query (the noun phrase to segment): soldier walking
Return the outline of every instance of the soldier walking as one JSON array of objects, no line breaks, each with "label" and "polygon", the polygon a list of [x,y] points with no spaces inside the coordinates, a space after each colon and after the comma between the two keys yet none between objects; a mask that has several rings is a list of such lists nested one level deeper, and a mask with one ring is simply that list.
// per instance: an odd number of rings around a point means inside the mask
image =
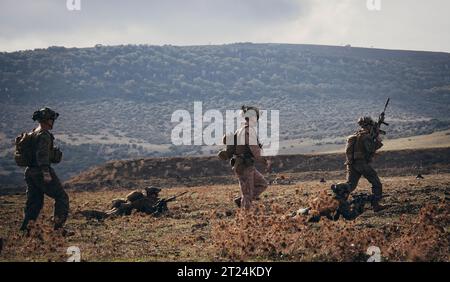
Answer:
[{"label": "soldier walking", "polygon": [[249,209],[251,205],[252,201],[259,199],[260,194],[268,188],[268,184],[264,177],[255,167],[255,162],[261,159],[261,146],[258,141],[257,134],[257,125],[259,118],[259,110],[254,107],[247,107],[243,106],[242,111],[242,116],[245,118],[245,122],[241,128],[237,130],[235,134],[237,143],[236,144],[232,163],[234,172],[238,178],[241,192],[241,196],[235,199],[235,203],[240,207],[242,206],[245,209]]},{"label": "soldier walking", "polygon": [[36,220],[43,206],[45,194],[55,200],[54,209],[54,230],[61,230],[63,235],[72,235],[68,231],[63,228],[65,222],[66,222],[69,210],[69,198],[55,172],[51,166],[52,163],[60,163],[62,156],[62,152],[56,147],[54,147],[54,137],[50,131],[53,129],[54,123],[60,114],[46,107],[34,112],[32,119],[39,122],[39,126],[29,133],[31,150],[30,159],[25,171],[25,179],[27,187],[27,196],[26,205],[24,211],[24,219],[20,229],[24,231],[28,230],[28,224],[30,220]]}]

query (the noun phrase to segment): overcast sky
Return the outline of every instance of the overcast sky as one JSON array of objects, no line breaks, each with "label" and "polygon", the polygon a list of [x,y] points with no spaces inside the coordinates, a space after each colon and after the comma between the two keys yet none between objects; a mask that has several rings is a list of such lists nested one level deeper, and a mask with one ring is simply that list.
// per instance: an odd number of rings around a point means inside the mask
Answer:
[{"label": "overcast sky", "polygon": [[71,47],[88,47],[96,44],[113,45],[123,44],[188,45],[219,44],[239,42],[344,45],[381,48],[436,51],[450,52],[450,0],[381,0],[381,10],[374,11],[367,8],[367,0],[157,0],[81,0],[81,11],[69,11],[66,6],[66,0],[0,0],[0,51],[10,51],[48,47],[53,45]]}]

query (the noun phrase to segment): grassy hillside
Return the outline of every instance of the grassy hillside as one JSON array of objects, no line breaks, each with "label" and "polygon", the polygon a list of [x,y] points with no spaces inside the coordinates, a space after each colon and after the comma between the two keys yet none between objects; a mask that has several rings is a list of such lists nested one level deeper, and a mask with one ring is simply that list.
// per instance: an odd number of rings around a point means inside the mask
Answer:
[{"label": "grassy hillside", "polygon": [[[216,157],[187,157],[185,158],[154,158],[125,161],[113,161],[101,166],[95,167],[74,177],[66,182],[66,187],[87,190],[92,190],[106,187],[113,188],[143,188],[147,185],[178,186],[182,185],[189,186],[209,185],[233,183],[234,179],[229,163],[220,160]],[[450,148],[437,148],[435,149],[409,150],[381,152],[375,159],[373,165],[383,176],[408,175],[416,175],[420,173],[431,173],[448,172],[450,167]],[[296,181],[319,179],[325,177],[345,174],[344,162],[346,157],[341,153],[335,154],[311,155],[291,155],[270,157],[272,164],[272,171],[266,176],[272,180],[278,176],[284,174]],[[265,171],[260,163],[256,164],[264,173]]]},{"label": "grassy hillside", "polygon": [[386,98],[391,96],[392,102],[387,114],[387,121],[392,122],[388,132],[388,138],[408,137],[427,134],[450,128],[450,53],[399,51],[348,47],[281,44],[258,44],[243,43],[215,46],[98,46],[94,48],[72,48],[56,47],[0,54],[0,157],[2,183],[20,183],[21,177],[12,160],[12,140],[20,132],[32,129],[31,113],[46,104],[62,114],[55,127],[57,142],[65,152],[64,162],[60,166],[61,176],[66,179],[90,167],[110,160],[165,156],[183,156],[210,153],[198,146],[171,146],[170,134],[174,124],[169,121],[174,110],[183,109],[193,112],[193,101],[203,101],[203,110],[216,109],[222,111],[239,108],[244,103],[254,104],[264,109],[280,111],[280,136],[282,141],[297,140],[323,142],[334,138],[334,142],[355,130],[357,117],[365,114],[378,115]]},{"label": "grassy hillside", "polygon": [[[345,149],[345,145],[346,137],[338,137],[336,138],[325,138],[320,140],[308,139],[297,139],[281,142],[280,147],[280,154],[316,154],[339,153],[343,153]],[[450,147],[450,130],[445,130],[443,131],[439,131],[429,134],[399,138],[384,138],[383,142],[384,146],[379,151],[387,151],[413,149],[436,148],[441,148]]]}]

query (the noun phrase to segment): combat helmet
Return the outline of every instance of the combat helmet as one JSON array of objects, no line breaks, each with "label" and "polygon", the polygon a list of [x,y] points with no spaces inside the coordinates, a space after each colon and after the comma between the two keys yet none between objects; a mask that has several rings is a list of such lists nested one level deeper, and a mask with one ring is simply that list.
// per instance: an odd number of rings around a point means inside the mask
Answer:
[{"label": "combat helmet", "polygon": [[351,188],[349,184],[347,183],[337,183],[339,184],[335,184],[331,185],[331,189],[336,199],[347,199],[347,198],[351,192]]},{"label": "combat helmet", "polygon": [[52,120],[56,120],[58,117],[59,115],[60,114],[47,107],[45,107],[41,109],[34,112],[32,118],[35,121],[39,121]]},{"label": "combat helmet", "polygon": [[151,187],[147,187],[145,188],[146,194],[147,198],[148,197],[152,195],[158,195],[161,190],[161,189],[156,187],[150,186]]},{"label": "combat helmet", "polygon": [[260,114],[259,110],[257,107],[251,106],[247,106],[243,105],[241,108],[241,113],[244,118],[248,118],[256,116],[257,120],[259,120]]},{"label": "combat helmet", "polygon": [[373,126],[375,123],[373,119],[369,116],[363,116],[365,117],[360,117],[358,120],[358,125],[362,127],[364,127]]}]

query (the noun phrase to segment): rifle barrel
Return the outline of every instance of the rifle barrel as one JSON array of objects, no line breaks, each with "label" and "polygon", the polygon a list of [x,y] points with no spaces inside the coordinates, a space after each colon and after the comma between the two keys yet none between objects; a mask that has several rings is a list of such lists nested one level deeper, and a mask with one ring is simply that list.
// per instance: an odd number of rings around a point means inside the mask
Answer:
[{"label": "rifle barrel", "polygon": [[388,98],[385,105],[383,112],[384,113],[385,112],[390,101],[390,98]]},{"label": "rifle barrel", "polygon": [[181,193],[177,195],[176,195],[166,198],[159,200],[161,201],[170,202],[183,195],[189,192],[187,191]]}]

